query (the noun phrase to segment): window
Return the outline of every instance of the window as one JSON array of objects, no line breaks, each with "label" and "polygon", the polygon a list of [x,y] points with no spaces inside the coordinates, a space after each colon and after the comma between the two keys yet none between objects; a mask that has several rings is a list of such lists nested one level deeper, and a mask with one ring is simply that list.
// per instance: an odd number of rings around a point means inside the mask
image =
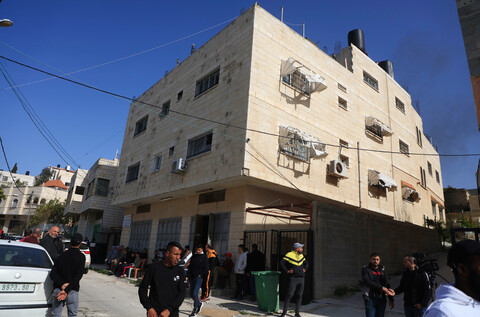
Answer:
[{"label": "window", "polygon": [[148,115],[138,121],[137,122],[135,128],[134,136],[135,136],[146,130],[147,126],[148,119]]},{"label": "window", "polygon": [[338,89],[346,93],[347,92],[347,88],[342,85],[339,83],[338,84]]},{"label": "window", "polygon": [[75,194],[79,195],[83,195],[84,193],[85,187],[81,186],[76,186],[75,190]]},{"label": "window", "polygon": [[342,108],[346,110],[347,110],[347,101],[340,97],[338,97],[338,105]]},{"label": "window", "polygon": [[155,157],[154,155],[152,166],[152,172],[155,172],[160,170],[162,161],[162,156],[160,155],[156,155]]},{"label": "window", "polygon": [[177,101],[180,101],[183,97],[183,90],[181,91],[177,94]]},{"label": "window", "polygon": [[396,108],[402,112],[403,113],[405,113],[405,106],[403,102],[396,97],[395,96],[395,100]]},{"label": "window", "polygon": [[296,158],[303,161],[310,161],[310,153],[309,142],[300,137],[295,133],[291,131],[288,131],[284,139],[288,140],[280,147],[280,151],[283,153]]},{"label": "window", "polygon": [[207,152],[211,151],[212,140],[213,134],[212,132],[209,133],[200,137],[194,138],[196,139],[189,140],[187,150],[187,159]]},{"label": "window", "polygon": [[107,179],[98,178],[97,181],[96,186],[96,190],[95,195],[106,196],[108,195],[109,183],[110,181]]},{"label": "window", "polygon": [[[339,156],[340,161],[344,163],[346,167],[349,167],[349,157],[345,155],[341,154]],[[341,139],[339,140],[339,144],[342,150],[343,150],[344,146],[346,148],[348,148],[348,142],[345,141]]]},{"label": "window", "polygon": [[150,212],[151,206],[150,204],[144,204],[146,205],[141,205],[137,206],[136,214],[141,213],[146,213]]},{"label": "window", "polygon": [[440,183],[440,175],[438,171],[436,169],[435,173],[436,175],[436,179],[437,183],[441,184]]},{"label": "window", "polygon": [[37,197],[35,197],[33,201],[34,204],[38,204],[39,202],[39,198]]},{"label": "window", "polygon": [[72,183],[67,182],[66,181],[65,186],[70,187],[70,184]]},{"label": "window", "polygon": [[12,208],[16,208],[18,204],[18,199],[15,198],[12,202],[11,207]]},{"label": "window", "polygon": [[286,84],[306,95],[310,95],[310,85],[305,75],[296,70],[293,73],[283,76],[282,81]]},{"label": "window", "polygon": [[166,102],[162,105],[162,109],[160,114],[159,115],[160,118],[164,118],[164,117],[168,116],[170,108],[170,100]]},{"label": "window", "polygon": [[422,146],[422,134],[421,130],[417,127],[416,128],[417,143],[421,148]]},{"label": "window", "polygon": [[405,143],[403,141],[399,140],[399,144],[400,152],[407,155],[408,157],[409,153],[409,146]]},{"label": "window", "polygon": [[382,133],[382,129],[381,126],[377,125],[366,125],[366,130],[369,131],[374,134],[378,137],[383,139]]},{"label": "window", "polygon": [[428,173],[431,175],[429,176],[433,176],[433,171],[431,163],[427,161],[427,163]]},{"label": "window", "polygon": [[439,217],[442,222],[444,219],[444,210],[440,205],[439,208]]},{"label": "window", "polygon": [[[8,266],[15,267],[20,270],[19,266],[20,267],[43,268],[49,269],[52,268],[52,263],[49,257],[47,252],[42,248],[34,248],[12,245],[10,243],[0,245],[0,262],[2,267]],[[24,272],[29,272],[28,269]],[[7,283],[2,285],[8,285]]]},{"label": "window", "polygon": [[364,71],[363,74],[363,78],[365,83],[372,87],[374,89],[378,91],[378,81],[370,75]]},{"label": "window", "polygon": [[434,201],[431,202],[432,208],[432,213],[436,219],[436,202]]},{"label": "window", "polygon": [[93,195],[94,191],[94,185],[95,179],[91,180],[87,187],[87,194],[86,198],[88,198]]},{"label": "window", "polygon": [[216,70],[216,71],[208,75],[202,79],[198,81],[197,81],[196,85],[195,96],[196,97],[208,90],[216,86],[219,82],[219,70]]},{"label": "window", "polygon": [[139,175],[140,163],[136,163],[136,164],[129,166],[127,170],[126,181],[126,183],[131,182],[137,180]]},{"label": "window", "polygon": [[420,176],[421,182],[420,180],[421,187],[422,185],[425,189],[427,185],[426,179],[426,175],[425,168],[424,170],[421,166],[420,168],[420,174],[421,178]]},{"label": "window", "polygon": [[3,176],[2,179],[3,182],[7,182],[8,181],[8,177],[7,176]]},{"label": "window", "polygon": [[172,157],[174,154],[175,147],[173,146],[169,148],[169,157]]},{"label": "window", "polygon": [[219,191],[215,191],[207,193],[200,194],[199,196],[199,200],[198,204],[204,204],[214,202],[224,201],[225,199],[225,190],[221,190]]}]

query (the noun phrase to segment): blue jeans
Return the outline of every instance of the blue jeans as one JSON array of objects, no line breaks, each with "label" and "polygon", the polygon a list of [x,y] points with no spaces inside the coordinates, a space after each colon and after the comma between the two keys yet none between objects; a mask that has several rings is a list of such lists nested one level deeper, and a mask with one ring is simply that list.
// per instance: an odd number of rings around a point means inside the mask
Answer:
[{"label": "blue jeans", "polygon": [[386,306],[386,299],[374,298],[370,298],[368,299],[364,299],[365,305],[365,309],[366,317],[384,317]]},{"label": "blue jeans", "polygon": [[199,306],[200,308],[200,302],[198,294],[202,284],[202,280],[204,280],[200,277],[196,277],[198,278],[192,278],[190,281],[190,296],[194,301],[194,310],[198,309]]},{"label": "blue jeans", "polygon": [[405,304],[404,308],[405,316],[408,317],[421,317],[426,309],[419,309],[413,306],[406,306]]},{"label": "blue jeans", "polygon": [[73,290],[69,292],[65,300],[60,302],[57,298],[57,296],[61,289],[55,288],[51,296],[52,308],[52,317],[61,317],[62,315],[63,306],[66,304],[68,312],[68,317],[76,317],[78,313],[78,309],[79,299],[78,292]]}]

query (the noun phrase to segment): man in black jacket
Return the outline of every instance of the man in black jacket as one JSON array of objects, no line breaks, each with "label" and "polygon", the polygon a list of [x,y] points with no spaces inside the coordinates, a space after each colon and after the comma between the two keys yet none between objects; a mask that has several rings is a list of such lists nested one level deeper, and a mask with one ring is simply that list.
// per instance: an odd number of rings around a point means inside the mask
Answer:
[{"label": "man in black jacket", "polygon": [[[139,287],[139,297],[141,303],[147,311],[147,317],[179,317],[179,309],[185,297],[185,273],[183,268],[178,266],[178,262],[181,256],[182,248],[178,242],[170,242],[167,246],[166,256],[163,262],[154,263],[149,266]],[[150,291],[148,295],[147,294],[150,286]]]},{"label": "man in black jacket", "polygon": [[394,290],[396,295],[404,292],[404,309],[406,317],[421,317],[423,312],[426,308],[430,299],[430,288],[427,274],[416,266],[414,257],[406,255],[403,260],[403,265],[406,270],[403,274],[399,286]]},{"label": "man in black jacket", "polygon": [[252,251],[247,254],[247,265],[245,270],[248,281],[249,286],[251,293],[251,300],[254,301],[256,300],[256,292],[254,276],[250,273],[257,271],[265,271],[265,255],[258,250],[258,244],[252,244]]},{"label": "man in black jacket", "polygon": [[300,317],[299,310],[301,305],[304,287],[305,272],[308,270],[309,265],[303,254],[303,244],[296,242],[293,246],[293,250],[287,253],[281,261],[280,264],[281,270],[288,275],[288,287],[282,315],[280,317],[285,317],[289,306],[287,305],[296,293],[296,302],[295,317]]},{"label": "man in black jacket", "polygon": [[59,227],[57,226],[52,226],[45,236],[41,239],[40,244],[49,254],[53,261],[55,261],[58,256],[63,253],[63,245],[59,238],[58,237],[59,231]]},{"label": "man in black jacket", "polygon": [[380,256],[376,253],[372,253],[370,256],[370,263],[362,268],[362,279],[365,285],[364,294],[363,294],[365,306],[366,317],[383,317],[386,309],[386,296],[389,296],[390,308],[393,309],[393,297],[395,293],[390,287],[384,267],[380,265]]},{"label": "man in black jacket", "polygon": [[199,291],[202,284],[203,277],[207,275],[209,270],[209,264],[206,256],[203,251],[202,245],[199,245],[195,250],[195,254],[191,258],[189,263],[187,276],[190,284],[190,295],[194,302],[194,307],[192,312],[189,316],[194,317],[201,311],[203,304],[199,299]]},{"label": "man in black jacket", "polygon": [[50,276],[53,281],[54,289],[51,300],[52,302],[52,316],[59,317],[62,315],[63,306],[65,301],[68,311],[68,316],[77,316],[79,299],[78,297],[79,287],[80,287],[79,282],[83,275],[85,263],[85,256],[79,249],[83,239],[81,234],[76,233],[72,236],[71,243],[71,247],[59,256],[57,258],[51,271]]}]

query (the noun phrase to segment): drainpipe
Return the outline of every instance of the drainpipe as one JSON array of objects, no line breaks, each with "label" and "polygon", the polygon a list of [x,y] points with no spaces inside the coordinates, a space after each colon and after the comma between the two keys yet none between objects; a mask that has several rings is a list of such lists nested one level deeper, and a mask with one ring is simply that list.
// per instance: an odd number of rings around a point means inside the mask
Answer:
[{"label": "drainpipe", "polygon": [[360,142],[357,142],[357,148],[358,166],[358,174],[359,192],[359,207],[361,210],[362,206],[362,199],[361,174],[361,165],[360,146]]}]

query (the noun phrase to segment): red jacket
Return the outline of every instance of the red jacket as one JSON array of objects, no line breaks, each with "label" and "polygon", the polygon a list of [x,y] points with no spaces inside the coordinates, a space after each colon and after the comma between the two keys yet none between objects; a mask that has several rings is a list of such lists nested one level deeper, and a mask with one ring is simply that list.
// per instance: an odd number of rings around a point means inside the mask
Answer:
[{"label": "red jacket", "polygon": [[39,239],[32,235],[29,236],[23,239],[23,242],[31,243],[35,244],[39,244]]}]

